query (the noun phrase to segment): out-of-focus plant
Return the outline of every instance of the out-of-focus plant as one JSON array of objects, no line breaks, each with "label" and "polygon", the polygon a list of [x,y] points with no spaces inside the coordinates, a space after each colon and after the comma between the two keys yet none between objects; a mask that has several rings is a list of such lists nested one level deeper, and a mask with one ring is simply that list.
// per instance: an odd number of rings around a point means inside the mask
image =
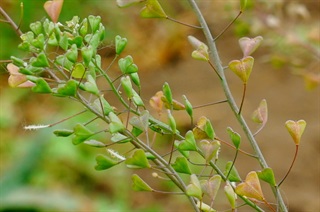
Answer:
[{"label": "out-of-focus plant", "polygon": [[[263,99],[259,106],[253,113],[252,120],[262,127],[254,134],[249,128],[241,113],[243,108],[247,84],[254,65],[254,59],[251,55],[259,46],[263,39],[259,36],[252,38],[243,37],[238,41],[243,52],[243,58],[232,60],[226,67],[221,63],[215,43],[243,12],[246,6],[246,0],[239,1],[240,10],[238,14],[215,39],[211,33],[197,3],[193,0],[187,0],[201,26],[190,25],[169,17],[157,0],[116,0],[120,8],[143,3],[140,15],[144,18],[161,18],[201,30],[207,39],[205,43],[193,36],[187,37],[194,50],[191,54],[192,58],[208,63],[208,67],[214,71],[219,79],[226,98],[223,102],[227,102],[241,126],[253,149],[253,153],[244,152],[240,147],[242,142],[241,135],[229,126],[226,130],[232,144],[219,138],[210,120],[204,115],[194,123],[193,114],[193,106],[186,96],[183,96],[184,102],[180,102],[175,99],[169,84],[165,82],[161,90],[150,99],[151,108],[160,114],[165,110],[166,122],[161,121],[153,116],[140,94],[142,87],[139,77],[139,69],[131,55],[123,56],[123,51],[127,45],[127,39],[118,35],[114,38],[115,54],[114,58],[107,68],[102,68],[102,62],[97,50],[102,44],[106,32],[100,17],[91,15],[81,20],[77,15],[65,23],[58,22],[63,0],[54,0],[45,2],[44,7],[50,18],[30,24],[31,31],[22,34],[12,20],[1,7],[1,12],[8,22],[19,33],[22,41],[19,48],[29,53],[29,57],[23,58],[12,56],[7,68],[10,74],[9,83],[12,87],[29,87],[35,93],[47,94],[77,102],[84,106],[84,110],[55,124],[43,125],[28,125],[25,129],[36,130],[53,126],[83,113],[91,113],[96,117],[83,123],[78,123],[68,129],[55,130],[54,134],[59,137],[70,137],[74,145],[84,144],[99,148],[106,148],[106,153],[97,155],[95,169],[101,171],[123,164],[130,169],[149,169],[156,178],[167,177],[179,190],[178,192],[164,191],[152,187],[138,174],[132,174],[132,186],[134,190],[139,191],[179,194],[185,195],[195,211],[215,211],[215,199],[223,183],[224,191],[233,212],[244,204],[257,211],[263,211],[261,204],[273,211],[287,211],[279,189],[289,173],[296,158],[301,137],[306,125],[304,120],[286,122],[286,126],[296,145],[296,153],[288,172],[280,183],[276,182],[273,170],[269,167],[254,136],[266,125],[268,116],[267,101]],[[239,153],[257,160],[263,170],[251,170],[243,181],[239,175],[235,166]],[[228,69],[235,73],[243,83],[243,96],[239,108],[229,88],[225,73]],[[194,128],[183,134],[179,132],[174,110],[186,111]],[[234,149],[234,156],[223,168],[218,163],[222,143]],[[172,149],[165,155],[161,146],[155,138],[164,135],[171,137],[170,143]],[[260,179],[270,185],[275,197],[274,201],[266,200],[260,185]],[[113,146],[129,144],[133,147],[129,152],[114,150]],[[110,139],[106,140],[96,139],[97,134],[107,134]],[[115,103],[110,101],[112,94],[122,106],[114,107]],[[103,122],[99,129],[91,125],[98,120]],[[184,175],[188,175],[191,181],[184,181]],[[193,160],[197,157],[202,158],[200,163]],[[192,167],[201,168],[200,172],[195,171]],[[113,77],[116,72],[118,77]]]}]

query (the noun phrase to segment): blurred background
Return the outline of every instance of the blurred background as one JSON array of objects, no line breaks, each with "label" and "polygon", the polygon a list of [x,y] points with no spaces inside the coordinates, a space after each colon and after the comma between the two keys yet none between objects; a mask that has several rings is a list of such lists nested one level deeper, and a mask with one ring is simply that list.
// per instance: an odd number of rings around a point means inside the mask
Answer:
[{"label": "blurred background", "polygon": [[[258,128],[249,118],[263,98],[268,101],[269,119],[267,125],[256,137],[269,165],[274,170],[277,181],[281,180],[291,164],[295,149],[294,144],[284,126],[285,121],[304,119],[308,124],[303,136],[297,160],[290,175],[281,187],[281,191],[290,211],[320,211],[319,159],[320,123],[320,94],[319,90],[320,72],[319,60],[320,56],[320,4],[318,0],[301,1],[271,0],[248,1],[248,7],[245,12],[217,42],[222,62],[226,66],[232,59],[241,59],[242,55],[237,39],[244,36],[253,37],[260,35],[264,38],[262,45],[253,55],[255,59],[254,69],[250,78],[243,113],[253,131]],[[57,138],[52,133],[54,129],[72,128],[75,123],[87,121],[89,117],[84,114],[53,128],[39,131],[24,131],[23,126],[31,124],[47,124],[54,123],[82,110],[82,106],[64,99],[52,98],[47,95],[36,95],[26,89],[12,89],[7,85],[8,74],[5,68],[6,64],[0,63],[0,74],[0,211],[175,211],[192,211],[185,197],[177,196],[132,192],[131,187],[131,171],[121,165],[106,171],[94,171],[95,156],[106,151],[83,145],[73,146],[70,138]],[[139,68],[142,85],[142,96],[146,101],[162,88],[164,82],[169,82],[175,99],[182,100],[182,95],[186,95],[193,105],[196,106],[224,99],[217,77],[206,63],[193,60],[190,55],[192,50],[186,39],[188,35],[192,35],[204,41],[200,31],[177,24],[167,20],[155,19],[140,19],[139,14],[141,5],[121,9],[116,6],[115,0],[65,0],[59,21],[64,22],[75,16],[84,18],[91,14],[101,16],[106,29],[105,45],[100,51],[106,68],[114,54],[113,43],[114,36],[118,34],[128,39],[128,45],[123,55],[131,54]],[[46,15],[43,9],[44,0],[2,0],[0,4],[17,24],[21,22],[21,31],[28,31],[30,23],[44,19]],[[214,35],[219,34],[224,28],[238,13],[238,1],[217,1],[199,0],[199,5],[203,12]],[[227,141],[226,127],[230,126],[235,130],[240,132],[240,128],[227,105],[220,104],[195,110],[195,120],[203,115],[211,119],[217,135]],[[11,55],[23,57],[24,53],[17,49],[19,38],[8,24],[0,22],[0,60],[9,60]],[[185,0],[168,1],[159,0],[168,15],[183,22],[199,25]],[[235,165],[243,179],[249,171],[261,169],[256,162],[241,155]],[[235,75],[226,69],[226,75],[235,98],[240,103],[242,92],[242,84]],[[171,189],[168,183],[152,178],[150,172],[141,172],[144,179],[160,190]],[[190,128],[187,114],[177,112],[178,128],[183,131]],[[224,195],[222,190],[215,205],[219,211],[228,210]],[[234,152],[222,145],[221,160],[231,160]],[[274,202],[268,186],[262,183],[263,191],[270,202]],[[251,148],[242,133],[243,149],[250,152]],[[24,3],[23,16],[21,20],[20,2]],[[251,210],[243,207],[239,211]]]}]

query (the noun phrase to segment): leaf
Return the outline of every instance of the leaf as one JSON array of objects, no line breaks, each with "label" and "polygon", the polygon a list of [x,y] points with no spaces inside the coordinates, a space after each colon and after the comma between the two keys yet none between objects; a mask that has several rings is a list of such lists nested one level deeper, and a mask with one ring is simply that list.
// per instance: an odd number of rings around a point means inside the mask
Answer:
[{"label": "leaf", "polygon": [[133,90],[130,78],[129,76],[125,76],[121,78],[121,84],[124,91],[127,97],[130,99],[133,97],[133,93],[132,89]]},{"label": "leaf", "polygon": [[240,77],[244,84],[246,84],[251,74],[254,62],[254,58],[250,56],[247,56],[240,60],[234,60],[229,63],[229,67],[231,71],[232,71],[239,77]]},{"label": "leaf", "polygon": [[258,171],[257,173],[259,178],[264,181],[268,183],[273,186],[277,186],[276,185],[275,179],[273,171],[271,168],[266,168],[261,171]]},{"label": "leaf", "polygon": [[99,95],[99,90],[97,86],[96,82],[92,75],[88,74],[87,77],[87,82],[84,83],[84,87],[85,91],[86,91],[93,94],[98,95]]},{"label": "leaf", "polygon": [[296,145],[298,145],[300,144],[300,140],[302,135],[304,131],[306,126],[306,121],[304,120],[295,121],[289,120],[285,123],[285,125],[287,129],[294,141]]},{"label": "leaf", "polygon": [[144,151],[142,149],[138,149],[136,150],[135,150],[131,157],[128,157],[125,162],[128,168],[140,169],[143,168],[149,168],[152,166],[149,163]]},{"label": "leaf", "polygon": [[183,95],[185,109],[188,114],[192,119],[193,116],[193,107],[191,103],[189,101],[185,95]]},{"label": "leaf", "polygon": [[192,172],[191,171],[188,165],[188,162],[186,158],[184,157],[177,157],[175,161],[172,165],[172,168],[176,171],[180,173],[189,174],[190,176]]},{"label": "leaf", "polygon": [[236,186],[235,191],[238,195],[245,196],[249,198],[258,199],[256,200],[264,201],[265,199],[263,194],[261,188],[258,176],[256,172],[252,171],[248,173],[248,174],[246,177],[245,182],[241,183]]},{"label": "leaf", "polygon": [[85,65],[88,66],[91,61],[92,58],[95,52],[94,48],[90,45],[89,46],[85,46],[81,48],[81,52],[83,60]]},{"label": "leaf", "polygon": [[209,196],[211,201],[215,201],[214,200],[217,194],[220,187],[221,181],[222,179],[220,175],[213,175],[209,180],[201,181],[202,183],[202,189],[205,194]]},{"label": "leaf", "polygon": [[51,19],[54,23],[57,23],[63,4],[63,0],[54,0],[50,1],[46,1],[44,5],[44,8],[47,13]]},{"label": "leaf", "polygon": [[132,180],[133,184],[132,187],[134,191],[153,191],[153,189],[145,182],[136,174],[133,174],[132,176]]},{"label": "leaf", "polygon": [[204,157],[207,163],[214,158],[217,159],[220,147],[220,142],[216,140],[215,141],[201,140],[199,145],[204,155]]},{"label": "leaf", "polygon": [[185,140],[182,140],[177,147],[179,150],[184,151],[197,151],[196,141],[193,133],[190,129],[186,134],[185,136]]},{"label": "leaf", "polygon": [[86,144],[90,146],[97,147],[103,147],[107,146],[103,143],[99,141],[92,139],[90,140],[88,140],[84,142]]},{"label": "leaf", "polygon": [[133,4],[134,4],[145,1],[147,0],[116,0],[118,6],[121,7],[128,7],[132,5]]},{"label": "leaf", "polygon": [[142,9],[140,13],[140,16],[144,18],[167,18],[167,16],[163,9],[162,8],[158,0],[147,0],[146,4]]},{"label": "leaf", "polygon": [[110,112],[108,116],[109,116],[111,123],[110,121],[109,127],[109,131],[111,134],[115,133],[120,132],[125,129],[125,127],[122,122],[119,118],[114,112]]},{"label": "leaf", "polygon": [[111,138],[112,143],[113,142],[122,143],[126,143],[132,140],[132,139],[120,133],[114,133]]},{"label": "leaf", "polygon": [[253,112],[252,116],[252,120],[257,123],[262,124],[264,126],[266,123],[268,119],[268,112],[267,103],[265,99],[263,99],[260,103],[258,108]]},{"label": "leaf", "polygon": [[101,18],[100,16],[96,16],[90,15],[89,14],[88,19],[92,32],[94,33],[98,30],[101,22]]},{"label": "leaf", "polygon": [[37,58],[34,58],[30,59],[30,62],[32,66],[37,67],[49,67],[49,63],[45,54],[46,53],[40,52],[42,53],[38,54]]},{"label": "leaf", "polygon": [[46,81],[42,78],[38,78],[35,83],[37,84],[33,87],[32,86],[32,91],[36,93],[51,93],[52,91],[50,87]]},{"label": "leaf", "polygon": [[149,122],[149,111],[145,110],[143,111],[142,111],[139,117],[135,116],[132,117],[129,122],[132,126],[137,128],[141,130],[146,132],[148,130]]},{"label": "leaf", "polygon": [[[226,176],[229,172],[231,173],[228,176],[228,180],[231,182],[240,182],[242,181],[240,175],[239,175],[237,170],[233,164],[233,167],[232,165],[232,161],[228,161],[226,165],[226,167],[224,173]],[[231,171],[230,171],[231,165],[232,167],[232,168]]]},{"label": "leaf", "polygon": [[245,8],[247,4],[247,0],[240,0],[240,9],[242,12]]},{"label": "leaf", "polygon": [[27,79],[27,77],[19,72],[19,67],[11,63],[10,62],[7,66],[7,69],[10,75],[8,79],[8,83],[10,87],[32,87],[36,85],[36,84]]},{"label": "leaf", "polygon": [[162,114],[161,113],[163,106],[163,101],[161,99],[162,95],[163,97],[163,93],[162,91],[158,91],[149,101],[150,106],[158,112],[158,114]]},{"label": "leaf", "polygon": [[203,117],[200,117],[197,123],[195,128],[193,130],[194,135],[196,139],[206,139],[208,138],[213,140],[215,136],[215,133],[210,121],[206,117],[202,116]]},{"label": "leaf", "polygon": [[119,162],[113,159],[108,156],[104,155],[99,155],[96,157],[96,161],[97,165],[95,166],[95,170],[101,171],[99,170],[105,170],[110,168],[118,164]]},{"label": "leaf", "polygon": [[85,74],[86,70],[83,64],[81,63],[76,63],[76,64],[73,69],[72,72],[71,76],[75,78],[82,79],[80,78],[85,78]]},{"label": "leaf", "polygon": [[133,63],[133,59],[132,56],[129,55],[124,58],[119,59],[118,62],[119,67],[123,74],[129,74],[134,73],[138,71],[138,69],[137,65]]},{"label": "leaf", "polygon": [[75,145],[77,145],[83,142],[93,135],[94,133],[83,125],[82,124],[78,124],[74,127],[73,132],[74,130],[74,135],[75,135],[73,139],[72,138],[72,143]]},{"label": "leaf", "polygon": [[53,132],[56,136],[61,137],[67,137],[73,134],[75,132],[73,130],[69,130],[64,129],[60,130],[56,130]]},{"label": "leaf", "polygon": [[237,150],[238,148],[239,150],[239,148],[241,141],[241,137],[236,131],[235,133],[231,127],[228,127],[227,130],[227,134],[228,132],[229,136],[233,143]]},{"label": "leaf", "polygon": [[120,37],[122,36],[117,35],[115,38],[115,44],[116,54],[119,55],[124,49],[127,44],[127,39],[125,38]]},{"label": "leaf", "polygon": [[237,196],[234,191],[232,187],[229,182],[227,182],[224,188],[225,193],[232,209],[235,209],[236,207],[236,200]]},{"label": "leaf", "polygon": [[209,61],[209,57],[208,46],[196,38],[192,36],[188,36],[188,40],[191,45],[192,45],[195,50],[191,53],[192,58],[199,60],[205,61]]},{"label": "leaf", "polygon": [[170,129],[171,127],[172,133],[176,134],[175,133],[177,132],[176,123],[175,119],[174,119],[173,115],[172,115],[170,110],[167,110],[168,117],[169,123]]},{"label": "leaf", "polygon": [[187,186],[186,190],[186,194],[189,196],[195,197],[199,199],[200,200],[202,199],[202,195],[203,193],[201,187],[201,185],[196,175],[194,174],[193,173],[190,177],[190,181],[191,181],[189,185]]},{"label": "leaf", "polygon": [[258,36],[254,38],[243,37],[239,39],[239,44],[244,56],[245,57],[246,57],[252,54],[260,45],[263,39],[263,37],[262,36]]},{"label": "leaf", "polygon": [[68,96],[75,97],[76,95],[78,82],[74,80],[70,79],[72,80],[70,80],[63,86],[58,88],[57,91],[57,95],[60,96]]},{"label": "leaf", "polygon": [[[165,82],[162,88],[162,91],[164,96],[166,100],[170,106],[169,106],[170,108],[169,109],[173,108],[172,107],[173,101],[171,89],[168,83],[166,82]],[[162,101],[162,98],[161,99]]]}]

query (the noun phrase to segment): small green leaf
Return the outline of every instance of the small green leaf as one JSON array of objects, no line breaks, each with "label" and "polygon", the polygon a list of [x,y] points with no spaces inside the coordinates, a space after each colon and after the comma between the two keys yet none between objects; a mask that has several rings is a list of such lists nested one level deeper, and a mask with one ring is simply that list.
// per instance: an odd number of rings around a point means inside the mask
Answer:
[{"label": "small green leaf", "polygon": [[298,145],[300,144],[301,137],[304,131],[306,126],[306,122],[305,120],[301,120],[297,121],[288,120],[285,124],[286,127],[291,136],[292,137],[295,144]]},{"label": "small green leaf", "polygon": [[228,127],[227,130],[227,134],[228,132],[229,136],[233,143],[237,150],[238,148],[239,150],[239,148],[241,141],[241,137],[236,131],[235,133],[231,127]]},{"label": "small green leaf", "polygon": [[71,71],[73,68],[73,64],[75,64],[71,62],[64,56],[66,55],[60,55],[56,57],[55,62],[57,64],[63,67],[68,71]]},{"label": "small green leaf", "polygon": [[93,135],[94,133],[83,125],[81,124],[77,124],[74,128],[74,135],[75,135],[72,140],[72,143],[75,145],[77,145],[83,142]]},{"label": "small green leaf", "polygon": [[144,18],[167,18],[167,16],[163,9],[162,8],[158,0],[147,0],[146,4],[142,9],[140,13],[140,16]]},{"label": "small green leaf", "polygon": [[68,96],[75,97],[76,95],[78,82],[74,80],[70,79],[72,80],[70,80],[63,86],[58,88],[57,91],[57,95],[60,96]]},{"label": "small green leaf", "polygon": [[123,74],[130,74],[134,73],[138,71],[138,67],[133,62],[133,58],[129,55],[124,58],[119,59],[118,63],[119,67]]},{"label": "small green leaf", "polygon": [[195,197],[199,199],[200,200],[202,199],[202,195],[203,193],[201,187],[201,185],[196,175],[194,174],[193,173],[190,177],[190,181],[191,181],[189,185],[187,186],[186,190],[186,194],[189,196]]},{"label": "small green leaf", "polygon": [[90,15],[88,18],[88,20],[90,24],[91,29],[93,33],[97,31],[99,28],[99,26],[101,22],[101,18],[100,16],[96,16]]},{"label": "small green leaf", "polygon": [[124,76],[126,77],[122,77],[121,80],[121,84],[126,95],[130,100],[133,96],[133,90],[130,78],[129,76]]},{"label": "small green leaf", "polygon": [[193,133],[190,129],[186,134],[185,136],[185,140],[181,141],[177,147],[179,150],[184,151],[197,151],[196,141]]},{"label": "small green leaf", "polygon": [[250,56],[246,56],[240,60],[234,60],[229,63],[229,67],[231,71],[232,71],[239,77],[240,77],[244,84],[246,84],[251,74],[254,62],[254,58]]},{"label": "small green leaf", "polygon": [[91,61],[92,58],[94,54],[94,50],[92,46],[90,44],[89,46],[85,46],[81,48],[81,52],[83,60],[86,66],[88,66]]},{"label": "small green leaf", "polygon": [[115,143],[117,142],[118,143],[126,143],[131,141],[132,139],[120,133],[114,133],[111,138],[111,141]]},{"label": "small green leaf", "polygon": [[232,187],[229,182],[227,182],[224,188],[224,190],[229,202],[232,209],[235,209],[236,207],[236,200],[237,196],[234,191]]},{"label": "small green leaf", "polygon": [[73,134],[75,132],[72,130],[62,129],[64,130],[55,130],[53,133],[58,137],[67,137]]},{"label": "small green leaf", "polygon": [[109,130],[111,134],[115,133],[120,132],[125,129],[125,127],[122,122],[119,118],[114,112],[110,112],[108,116],[109,116],[111,122],[110,122],[109,126]]},{"label": "small green leaf", "polygon": [[[228,176],[228,180],[231,182],[240,182],[242,181],[240,176],[237,170],[233,164],[233,167],[232,165],[232,161],[228,161],[226,165],[226,167],[224,173],[226,176],[229,172],[231,173]],[[232,167],[232,168],[231,171],[230,171],[231,165]]]},{"label": "small green leaf", "polygon": [[169,125],[171,129],[174,134],[177,132],[176,123],[175,119],[174,119],[173,115],[172,115],[170,110],[167,110],[168,117],[169,123]]},{"label": "small green leaf", "polygon": [[35,47],[41,50],[45,49],[44,48],[45,43],[45,39],[43,34],[39,34],[34,40],[32,40],[31,44]]},{"label": "small green leaf", "polygon": [[79,36],[74,36],[76,37],[73,37],[70,39],[68,41],[70,45],[76,45],[77,48],[81,48],[83,45],[83,37]]},{"label": "small green leaf", "polygon": [[191,118],[193,117],[193,107],[191,103],[189,101],[185,95],[183,95],[184,102],[185,108],[186,111]]},{"label": "small green leaf", "polygon": [[265,99],[263,99],[260,103],[258,108],[253,112],[252,116],[252,120],[257,123],[264,125],[265,125],[268,119],[268,112],[267,103]]},{"label": "small green leaf", "polygon": [[209,61],[209,55],[208,46],[202,42],[200,41],[196,38],[192,36],[188,36],[189,43],[192,45],[195,50],[193,51],[191,55],[193,59],[204,61]]},{"label": "small green leaf", "polygon": [[132,99],[133,101],[136,106],[140,106],[144,107],[144,103],[142,99],[138,93],[133,89],[132,91],[133,93]]},{"label": "small green leaf", "polygon": [[70,61],[74,63],[77,61],[78,55],[78,51],[77,46],[76,44],[72,44],[71,48],[66,52],[66,56],[68,59]]},{"label": "small green leaf", "polygon": [[236,186],[235,191],[238,195],[245,196],[249,198],[253,198],[261,201],[265,201],[264,195],[263,195],[260,184],[258,176],[256,172],[252,171],[248,173],[248,174],[246,177],[245,182],[241,183]]},{"label": "small green leaf", "polygon": [[130,76],[131,79],[136,86],[138,86],[139,90],[141,87],[140,80],[139,76],[137,72],[133,72],[135,73],[131,73]]},{"label": "small green leaf", "polygon": [[132,126],[137,128],[141,130],[141,131],[145,131],[145,133],[148,129],[149,123],[149,111],[145,110],[143,111],[142,111],[139,117],[137,116],[133,116],[130,120],[129,122]]},{"label": "small green leaf", "polygon": [[258,36],[254,38],[243,37],[239,39],[239,44],[243,53],[244,57],[246,57],[252,54],[260,45],[263,39],[262,36]]},{"label": "small green leaf", "polygon": [[62,49],[66,51],[68,48],[68,36],[66,32],[65,31],[59,41],[59,45]]},{"label": "small green leaf", "polygon": [[33,34],[37,35],[41,34],[43,29],[42,26],[41,22],[39,21],[35,22],[30,24],[30,29],[35,33]]},{"label": "small green leaf", "polygon": [[208,138],[212,140],[215,138],[215,133],[210,121],[210,120],[203,116],[201,117],[200,117],[195,128],[193,130],[194,135],[196,139],[206,139]]},{"label": "small green leaf", "polygon": [[131,157],[128,157],[125,162],[128,168],[140,169],[143,168],[149,168],[151,167],[146,156],[144,151],[142,149],[138,149],[136,150],[135,150]]},{"label": "small green leaf", "polygon": [[147,1],[145,0],[116,0],[118,6],[121,7],[128,7],[132,5],[133,4],[140,3],[138,2]]},{"label": "small green leaf", "polygon": [[201,140],[199,144],[200,148],[202,151],[204,155],[204,157],[207,163],[214,158],[216,159],[218,158],[218,154],[220,149],[220,142],[216,140],[215,141]]},{"label": "small green leaf", "polygon": [[86,18],[84,18],[81,24],[81,26],[79,30],[79,32],[81,36],[85,36],[87,34],[88,30],[88,19]]},{"label": "small green leaf", "polygon": [[86,70],[83,64],[81,63],[76,63],[72,71],[72,72],[71,76],[75,78],[81,79],[84,78]]},{"label": "small green leaf", "polygon": [[115,45],[116,53],[117,55],[121,54],[124,49],[125,48],[127,43],[127,39],[125,38],[120,37],[122,36],[117,35],[115,38]]},{"label": "small green leaf", "polygon": [[94,94],[98,96],[99,94],[99,90],[96,83],[95,79],[89,74],[87,76],[87,82],[84,83],[84,89],[88,92]]},{"label": "small green leaf", "polygon": [[184,157],[177,157],[175,161],[172,165],[173,169],[178,172],[181,173],[183,173],[191,175],[192,172],[191,171],[188,165],[188,162],[186,158]]},{"label": "small green leaf", "polygon": [[222,179],[220,175],[213,175],[209,180],[201,181],[200,181],[202,188],[204,194],[208,195],[211,201],[215,201],[214,200],[217,194],[220,187],[221,181]]},{"label": "small green leaf", "polygon": [[90,146],[97,147],[103,147],[107,146],[103,143],[99,141],[93,139],[89,140],[88,140],[83,143],[86,144]]},{"label": "small green leaf", "polygon": [[38,54],[37,58],[33,59],[30,60],[32,66],[37,67],[49,67],[49,63],[46,56],[42,51],[40,54]]},{"label": "small green leaf", "polygon": [[42,78],[38,78],[35,82],[36,84],[31,90],[36,93],[52,93],[52,91],[50,87],[46,81]]},{"label": "small green leaf", "polygon": [[266,168],[261,171],[258,171],[257,173],[259,178],[264,181],[268,183],[273,186],[276,186],[276,183],[273,171],[271,168]]},{"label": "small green leaf", "polygon": [[153,191],[153,189],[145,182],[136,174],[133,174],[132,176],[132,180],[133,184],[132,187],[134,191]]},{"label": "small green leaf", "polygon": [[95,166],[95,170],[101,171],[99,170],[105,170],[110,168],[118,164],[119,162],[113,159],[108,156],[104,155],[98,155],[96,158],[97,165]]},{"label": "small green leaf", "polygon": [[163,94],[166,99],[168,102],[170,106],[171,109],[172,107],[173,101],[171,89],[168,83],[166,82],[165,82],[162,88]]}]

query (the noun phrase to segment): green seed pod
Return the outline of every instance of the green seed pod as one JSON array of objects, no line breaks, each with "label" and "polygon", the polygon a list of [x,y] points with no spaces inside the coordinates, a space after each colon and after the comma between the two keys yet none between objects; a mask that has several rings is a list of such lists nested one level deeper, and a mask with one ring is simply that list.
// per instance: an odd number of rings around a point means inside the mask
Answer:
[{"label": "green seed pod", "polygon": [[119,55],[124,49],[127,43],[127,39],[125,38],[121,38],[118,34],[115,38],[115,44],[116,54]]},{"label": "green seed pod", "polygon": [[124,91],[129,99],[131,99],[133,96],[133,90],[130,78],[128,77],[130,76],[126,76],[121,78],[121,83],[124,90]]}]

